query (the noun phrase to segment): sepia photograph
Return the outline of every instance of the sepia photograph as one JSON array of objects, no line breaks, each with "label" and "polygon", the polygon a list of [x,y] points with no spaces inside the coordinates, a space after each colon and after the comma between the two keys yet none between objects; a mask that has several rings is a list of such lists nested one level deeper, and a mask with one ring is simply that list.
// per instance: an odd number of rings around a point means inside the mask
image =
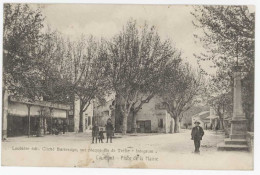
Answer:
[{"label": "sepia photograph", "polygon": [[123,168],[201,170],[254,170],[254,133],[255,67],[255,5],[220,5],[106,4],[46,3],[3,3],[2,68],[2,91],[1,166],[37,167]]}]

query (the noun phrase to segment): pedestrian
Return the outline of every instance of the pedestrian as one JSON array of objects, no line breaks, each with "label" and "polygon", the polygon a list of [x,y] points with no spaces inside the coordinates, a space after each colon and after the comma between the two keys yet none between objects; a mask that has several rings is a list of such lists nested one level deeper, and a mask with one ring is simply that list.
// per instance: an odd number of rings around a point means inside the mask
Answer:
[{"label": "pedestrian", "polygon": [[97,120],[96,122],[95,120],[94,125],[92,128],[92,142],[93,144],[95,140],[97,144],[97,142],[99,130],[97,123]]},{"label": "pedestrian", "polygon": [[111,119],[109,118],[107,121],[106,128],[107,142],[107,144],[109,139],[110,139],[110,143],[112,143],[112,139],[114,127],[113,127]]},{"label": "pedestrian", "polygon": [[98,137],[99,141],[100,144],[100,142],[103,143],[104,136],[103,132],[103,128],[100,128],[99,133],[99,139]]},{"label": "pedestrian", "polygon": [[195,121],[195,128],[194,126],[191,133],[191,137],[193,137],[190,139],[194,140],[195,151],[193,152],[198,153],[200,152],[199,147],[200,149],[200,143],[204,134],[204,132],[202,128],[203,127],[198,126],[200,125],[200,122],[199,121]]},{"label": "pedestrian", "polygon": [[63,127],[62,128],[63,134],[65,134],[66,128],[66,122],[67,121],[63,120]]}]

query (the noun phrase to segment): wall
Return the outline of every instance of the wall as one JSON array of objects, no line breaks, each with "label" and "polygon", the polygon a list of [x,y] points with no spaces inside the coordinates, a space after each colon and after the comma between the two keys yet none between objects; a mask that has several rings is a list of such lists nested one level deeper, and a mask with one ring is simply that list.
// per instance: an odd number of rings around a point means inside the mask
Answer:
[{"label": "wall", "polygon": [[106,123],[108,119],[109,118],[113,117],[111,115],[111,111],[110,106],[112,105],[113,99],[112,99],[108,101],[107,102],[105,105],[97,105],[94,109],[94,116],[98,118],[97,121],[98,119],[98,125],[101,126],[105,126]]},{"label": "wall", "polygon": [[[149,103],[145,103],[136,115],[137,121],[140,121],[151,120],[151,132],[156,132],[167,133],[171,131],[171,124],[175,125],[173,120],[164,108],[160,107],[159,109],[157,104],[161,104],[161,100],[160,99],[155,97],[151,99]],[[101,105],[97,106],[94,107],[94,114],[95,118],[97,115],[98,119],[98,125],[103,126],[106,122],[108,118],[111,118],[111,112],[110,105],[112,105],[113,99],[110,99],[105,105]],[[133,113],[130,113],[128,117],[127,124],[127,132],[131,132],[132,130],[132,125]],[[163,128],[158,127],[160,118],[161,119],[163,119]],[[116,114],[116,119],[119,120],[121,116],[122,117],[120,113],[118,111]],[[121,127],[117,128],[118,126],[113,125],[115,126],[118,131],[121,131]]]},{"label": "wall", "polygon": [[[151,99],[149,103],[145,103],[137,114],[136,113],[137,121],[147,120],[151,120],[151,131],[154,132],[165,132],[163,133],[169,132],[170,128],[169,129],[171,120],[168,115],[168,114],[165,109],[159,109],[157,104],[161,104],[161,100],[159,98],[155,97]],[[159,120],[162,119],[163,119],[163,128],[158,127],[159,125]]]},{"label": "wall", "polygon": [[[79,113],[80,111],[80,100],[78,99],[74,101],[74,131],[77,132],[79,131],[79,127],[80,117]],[[83,132],[85,132],[92,127],[86,128],[85,125],[86,127],[86,123],[85,123],[88,116],[91,117],[91,122],[93,119],[93,111],[94,107],[93,106],[93,102],[91,102],[87,109],[83,114]]]},{"label": "wall", "polygon": [[90,117],[91,122],[90,126],[85,127],[85,131],[91,129],[92,127],[92,123],[93,117],[94,113],[93,115],[94,111],[93,102],[91,102],[91,103],[88,107],[86,111],[83,113],[85,114],[83,114],[85,119],[84,119],[83,123],[84,125],[82,126],[86,126],[86,123],[84,123],[88,121],[88,117]]}]

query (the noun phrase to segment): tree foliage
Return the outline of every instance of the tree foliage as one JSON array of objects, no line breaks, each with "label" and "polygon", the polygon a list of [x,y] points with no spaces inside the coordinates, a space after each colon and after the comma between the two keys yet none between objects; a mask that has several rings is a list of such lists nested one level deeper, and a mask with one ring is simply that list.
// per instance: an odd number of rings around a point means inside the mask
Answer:
[{"label": "tree foliage", "polygon": [[110,89],[109,81],[107,80],[108,70],[106,62],[107,60],[107,52],[106,43],[102,39],[99,43],[93,36],[87,37],[82,37],[79,41],[73,42],[69,42],[68,47],[67,58],[67,62],[66,60],[67,65],[64,75],[68,76],[69,80],[72,85],[75,96],[76,99],[77,97],[80,101],[80,109],[79,113],[80,119],[80,124],[79,131],[82,132],[83,130],[83,112],[85,112],[91,103],[92,100],[96,98],[98,99],[102,98],[107,94]]},{"label": "tree foliage", "polygon": [[18,93],[33,98],[35,97],[35,89],[38,85],[37,79],[39,79],[37,72],[36,64],[37,60],[38,50],[42,42],[43,36],[41,32],[43,25],[44,18],[41,12],[37,10],[30,9],[28,5],[14,4],[4,4],[4,13],[3,36],[3,65],[4,70],[3,83],[6,87],[14,93]]},{"label": "tree foliage", "polygon": [[[253,112],[254,98],[254,70],[255,36],[255,13],[250,13],[248,6],[194,6],[194,12],[191,14],[195,17],[194,24],[199,30],[199,33],[194,36],[201,43],[205,49],[205,52],[197,56],[199,63],[202,61],[210,61],[214,63],[214,67],[217,69],[217,73],[212,79],[214,83],[212,84],[215,88],[218,94],[232,93],[233,83],[233,67],[237,65],[242,66],[243,78],[242,76],[243,100],[244,111],[248,117]],[[251,109],[247,107],[251,105]]]},{"label": "tree foliage", "polygon": [[[167,112],[171,115],[175,122],[174,133],[179,132],[179,122],[181,121],[183,112],[189,110],[192,106],[198,102],[198,98],[201,91],[202,81],[202,77],[187,64],[182,64],[174,62],[172,64],[168,64],[164,72],[164,76],[162,78],[162,89],[159,94],[163,101],[166,107]],[[173,69],[174,66],[177,69]]]},{"label": "tree foliage", "polygon": [[120,33],[113,38],[108,47],[110,75],[109,80],[117,96],[117,100],[120,104],[119,106],[123,114],[123,126],[122,131],[125,135],[127,128],[127,119],[131,110],[139,110],[141,106],[152,98],[158,88],[158,84],[159,78],[162,73],[165,64],[175,53],[169,40],[161,41],[160,37],[156,31],[155,27],[144,24],[139,30],[135,20],[129,20]]}]

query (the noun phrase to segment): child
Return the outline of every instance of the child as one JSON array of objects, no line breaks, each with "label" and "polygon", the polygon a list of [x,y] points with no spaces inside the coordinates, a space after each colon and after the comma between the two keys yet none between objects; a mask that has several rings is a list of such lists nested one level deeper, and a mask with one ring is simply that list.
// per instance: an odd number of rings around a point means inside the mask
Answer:
[{"label": "child", "polygon": [[103,132],[103,128],[100,128],[99,133],[99,144],[100,142],[103,143],[104,136]]}]

